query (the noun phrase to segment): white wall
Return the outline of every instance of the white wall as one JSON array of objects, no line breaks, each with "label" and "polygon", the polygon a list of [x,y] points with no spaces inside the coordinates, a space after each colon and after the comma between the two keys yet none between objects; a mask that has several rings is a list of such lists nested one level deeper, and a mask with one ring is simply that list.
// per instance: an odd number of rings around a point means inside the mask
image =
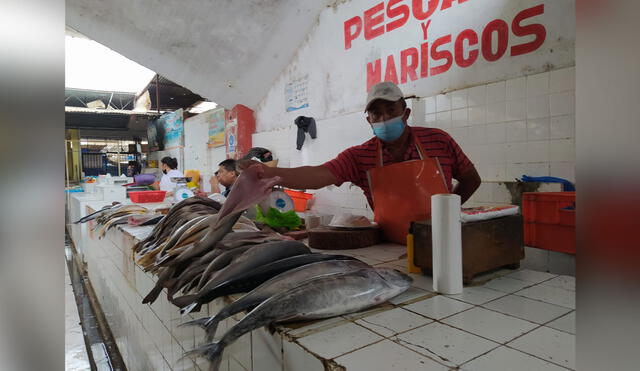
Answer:
[{"label": "white wall", "polygon": [[208,135],[209,125],[207,112],[202,113],[191,117],[185,120],[184,132],[185,138],[184,158],[182,170],[191,169],[195,169],[200,170],[201,176],[201,184],[204,191],[209,192],[210,188],[209,179],[218,168],[218,163],[226,159],[226,151],[224,146],[213,148],[208,148]]},{"label": "white wall", "polygon": [[[485,183],[472,202],[497,202],[505,197],[499,194],[494,198],[489,182],[507,181],[523,175],[553,175],[574,180],[574,38],[575,18],[574,1],[534,1],[528,0],[484,2],[472,0],[435,13],[430,18],[427,42],[449,33],[455,36],[466,27],[480,33],[488,21],[502,18],[509,26],[517,12],[544,3],[544,13],[530,19],[528,23],[541,23],[546,29],[546,41],[534,52],[514,57],[506,56],[492,63],[480,58],[471,67],[463,68],[454,65],[445,73],[399,84],[405,94],[421,97],[410,101],[414,114],[411,120],[416,125],[442,128],[452,135],[475,164]],[[420,45],[424,40],[420,24],[412,18],[402,27],[371,40],[364,40],[362,36],[353,41],[351,49],[345,50],[343,29],[345,21],[355,16],[363,17],[363,12],[376,4],[363,0],[354,0],[323,10],[319,21],[289,64],[256,109],[257,133],[253,136],[254,144],[272,149],[281,166],[317,165],[329,160],[347,147],[362,143],[372,135],[362,112],[366,95],[366,64],[393,54],[397,62],[400,51]],[[371,215],[359,188],[345,186],[318,191],[314,209],[321,212],[333,213],[346,210]],[[285,87],[287,83],[308,74],[309,108],[285,113]],[[315,117],[318,128],[318,139],[312,140],[308,137],[301,151],[295,150],[296,130],[293,121],[299,115]],[[509,37],[509,46],[529,40],[516,38],[512,33]]]}]

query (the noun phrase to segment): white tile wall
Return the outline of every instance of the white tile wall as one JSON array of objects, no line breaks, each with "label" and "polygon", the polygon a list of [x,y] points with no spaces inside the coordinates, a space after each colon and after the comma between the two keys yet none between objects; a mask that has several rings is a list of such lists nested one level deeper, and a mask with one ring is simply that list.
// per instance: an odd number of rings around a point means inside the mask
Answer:
[{"label": "white tile wall", "polygon": [[468,109],[468,113],[469,125],[473,126],[474,125],[484,124],[486,121],[486,107],[487,106],[483,105],[481,106],[477,106],[469,107]]},{"label": "white tile wall", "polygon": [[499,82],[493,83],[486,85],[486,93],[487,103],[492,103],[504,101],[506,100],[506,81],[501,81]]},{"label": "white tile wall", "polygon": [[522,98],[523,99],[510,100],[506,102],[506,121],[523,120],[526,118],[526,103],[527,103],[526,99]]},{"label": "white tile wall", "polygon": [[575,115],[563,115],[550,118],[550,139],[571,139],[575,137]]},{"label": "white tile wall", "polygon": [[573,91],[567,91],[569,92],[554,93],[549,95],[550,111],[551,116],[555,116],[569,114],[573,114],[575,111],[575,97]]},{"label": "white tile wall", "polygon": [[448,111],[437,112],[436,117],[436,123],[437,127],[442,129],[446,131],[450,130],[452,126],[452,114],[450,110],[446,110]]},{"label": "white tile wall", "polygon": [[547,95],[549,91],[549,72],[542,73],[528,76],[527,76],[526,80],[527,88],[526,86],[527,97],[539,96],[543,95]]},{"label": "white tile wall", "polygon": [[575,91],[575,67],[571,67],[552,71],[550,73],[550,86],[549,93],[555,93],[569,91]]},{"label": "white tile wall", "polygon": [[466,108],[459,108],[461,109],[456,109],[451,112],[452,114],[451,121],[452,119],[452,125],[454,128],[459,127],[464,127],[468,126],[469,121],[468,118],[468,109]]},{"label": "white tile wall", "polygon": [[548,95],[535,95],[527,98],[527,119],[531,119],[547,117],[549,116],[550,108]]},{"label": "white tile wall", "polygon": [[446,111],[450,111],[451,109],[451,100],[450,95],[446,94],[440,94],[436,96],[436,108],[437,112]]},{"label": "white tile wall", "polygon": [[487,102],[486,97],[486,85],[479,85],[481,86],[476,86],[469,89],[468,94],[468,107],[477,106],[485,106]]},{"label": "white tile wall", "polygon": [[550,125],[548,116],[544,118],[536,119],[532,119],[527,121],[527,140],[529,141],[548,140],[549,138]]},{"label": "white tile wall", "polygon": [[436,112],[436,98],[434,97],[428,97],[424,99],[425,107],[425,111],[427,114],[431,114]]},{"label": "white tile wall", "polygon": [[506,100],[515,100],[519,99],[526,98],[527,88],[526,77],[518,77],[520,78],[511,79],[506,81]]},{"label": "white tile wall", "polygon": [[452,108],[453,110],[462,108],[466,108],[468,105],[468,89],[464,89],[462,90],[458,90],[451,93],[451,98]]},{"label": "white tile wall", "polygon": [[498,102],[487,103],[486,118],[487,123],[498,122],[502,122],[506,120],[506,101],[502,101]]}]

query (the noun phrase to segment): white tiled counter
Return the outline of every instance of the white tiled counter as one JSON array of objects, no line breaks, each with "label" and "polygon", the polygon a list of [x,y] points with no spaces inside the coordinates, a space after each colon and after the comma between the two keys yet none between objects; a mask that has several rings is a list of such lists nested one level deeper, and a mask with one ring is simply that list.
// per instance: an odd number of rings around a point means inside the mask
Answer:
[{"label": "white tiled counter", "polygon": [[[429,276],[413,275],[414,283],[411,289],[381,306],[365,312],[320,321],[283,325],[273,328],[256,330],[244,336],[225,350],[221,370],[284,370],[288,371],[357,370],[445,370],[455,368],[466,370],[516,369],[521,370],[563,370],[575,368],[574,344],[575,300],[574,278],[529,270],[505,270],[477,278],[473,287],[466,287],[462,295],[446,296],[431,292],[432,282]],[[203,307],[201,312],[181,317],[178,308],[169,303],[163,293],[152,306],[140,303],[155,283],[157,277],[143,272],[134,262],[131,248],[136,238],[145,236],[152,227],[125,227],[110,230],[103,240],[90,239],[85,250],[90,280],[98,296],[126,364],[130,370],[207,370],[207,360],[180,359],[183,352],[203,342],[204,335],[201,329],[176,327],[179,323],[217,312],[230,298],[221,298]],[[405,271],[404,246],[386,244],[362,249],[325,251],[356,256],[372,265],[393,267]],[[218,329],[221,334],[243,316],[239,315],[222,323]]]}]

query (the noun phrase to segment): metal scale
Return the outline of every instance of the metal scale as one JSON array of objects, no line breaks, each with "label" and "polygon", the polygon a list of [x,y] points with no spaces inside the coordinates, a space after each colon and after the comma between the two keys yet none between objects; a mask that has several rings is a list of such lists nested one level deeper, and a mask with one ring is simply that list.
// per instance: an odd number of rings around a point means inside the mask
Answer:
[{"label": "metal scale", "polygon": [[174,198],[177,203],[183,200],[194,196],[194,192],[187,186],[187,183],[191,181],[192,177],[171,177],[170,180],[174,183],[176,183],[176,187],[174,191]]}]

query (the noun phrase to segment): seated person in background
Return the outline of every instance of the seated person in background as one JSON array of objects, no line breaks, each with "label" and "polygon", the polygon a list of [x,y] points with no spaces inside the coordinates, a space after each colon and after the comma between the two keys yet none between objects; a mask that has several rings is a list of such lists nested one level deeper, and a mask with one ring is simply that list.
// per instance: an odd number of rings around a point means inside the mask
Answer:
[{"label": "seated person in background", "polygon": [[[208,197],[215,199],[213,195],[220,194],[226,198],[231,191],[233,185],[239,174],[236,168],[236,160],[228,159],[219,163],[218,171],[210,178],[211,192],[207,193],[199,190],[196,194],[199,196]],[[224,185],[225,190],[221,193],[219,185]]]}]

